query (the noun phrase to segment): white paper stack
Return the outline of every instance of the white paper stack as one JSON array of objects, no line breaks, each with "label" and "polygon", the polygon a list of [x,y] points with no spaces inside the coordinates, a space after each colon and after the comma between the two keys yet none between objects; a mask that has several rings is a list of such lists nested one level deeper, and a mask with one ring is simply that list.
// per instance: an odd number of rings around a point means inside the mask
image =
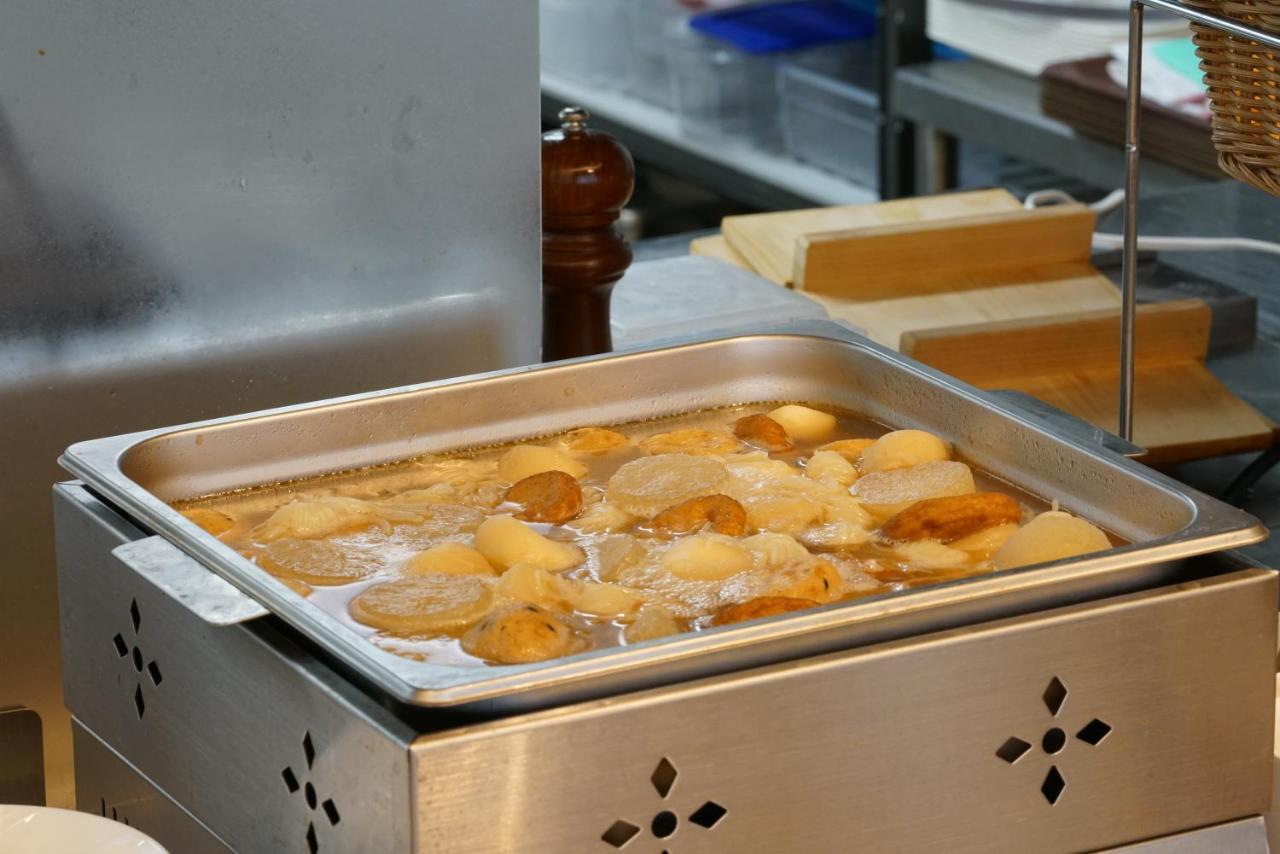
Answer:
[{"label": "white paper stack", "polygon": [[[930,38],[978,58],[1035,77],[1049,64],[1108,54],[1115,43],[1126,40],[1128,0],[1075,0],[1071,2],[1040,0],[1036,6],[1061,8],[1061,14],[1013,10],[975,0],[927,0],[927,33]],[[1183,35],[1187,30],[1186,23],[1176,18],[1161,19],[1149,14],[1145,32],[1149,36]],[[1117,15],[1103,19],[1081,16],[1081,9],[1086,13],[1098,10],[1114,10]]]}]

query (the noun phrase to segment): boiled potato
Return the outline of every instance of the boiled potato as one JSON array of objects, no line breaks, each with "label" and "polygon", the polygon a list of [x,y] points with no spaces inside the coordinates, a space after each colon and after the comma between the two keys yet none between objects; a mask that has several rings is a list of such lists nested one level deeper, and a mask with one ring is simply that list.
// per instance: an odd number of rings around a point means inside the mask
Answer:
[{"label": "boiled potato", "polygon": [[446,543],[429,548],[413,556],[405,566],[405,573],[417,575],[436,573],[447,573],[485,575],[495,575],[495,570],[478,550],[460,543]]},{"label": "boiled potato", "polygon": [[512,567],[501,576],[494,588],[495,595],[535,605],[553,611],[569,611],[570,603],[576,593],[573,583],[561,576],[542,568],[526,564],[519,564]]},{"label": "boiled potato", "polygon": [[490,609],[492,602],[491,582],[481,576],[435,574],[404,578],[370,587],[351,600],[348,611],[356,621],[378,629],[400,634],[452,634],[466,629],[484,616]]},{"label": "boiled potato", "polygon": [[1050,511],[1041,514],[1011,536],[995,554],[993,560],[995,567],[1002,570],[1042,563],[1110,549],[1112,545],[1105,532],[1088,522],[1061,511]]},{"label": "boiled potato", "polygon": [[613,584],[588,581],[580,584],[575,591],[571,601],[574,610],[594,616],[609,619],[618,619],[636,613],[645,602],[644,597],[632,590]]},{"label": "boiled potato", "polygon": [[686,538],[678,542],[662,555],[661,562],[663,567],[674,575],[687,580],[710,581],[722,580],[753,567],[752,554],[732,539],[721,535],[704,534]]},{"label": "boiled potato", "polygon": [[857,481],[851,489],[852,494],[861,501],[864,508],[879,521],[884,521],[918,501],[930,498],[967,494],[977,491],[971,471],[964,463],[949,461],[932,461],[908,468],[876,472],[865,475]]},{"label": "boiled potato", "polygon": [[809,459],[805,467],[805,476],[815,480],[831,482],[846,487],[852,485],[860,475],[854,465],[838,452],[821,450],[814,453]]},{"label": "boiled potato", "polygon": [[485,520],[475,532],[475,547],[486,560],[501,572],[517,564],[526,564],[553,571],[565,570],[581,563],[585,556],[578,547],[549,539],[510,516],[500,515]]},{"label": "boiled potato", "polygon": [[891,432],[884,435],[863,451],[858,464],[864,473],[907,468],[929,462],[948,460],[950,456],[949,448],[940,438],[922,430],[907,429]]},{"label": "boiled potato", "polygon": [[587,466],[563,451],[547,447],[528,445],[520,445],[510,448],[500,459],[498,465],[499,476],[506,482],[515,483],[533,475],[548,471],[560,471],[579,479],[588,472]]},{"label": "boiled potato", "polygon": [[471,655],[499,664],[515,664],[542,661],[570,654],[586,646],[570,627],[555,616],[533,605],[522,605],[488,616],[462,638],[462,649]]},{"label": "boiled potato", "polygon": [[836,416],[804,406],[789,404],[780,407],[768,413],[768,417],[781,424],[788,435],[794,439],[804,442],[818,441],[825,438],[835,431],[837,424]]}]

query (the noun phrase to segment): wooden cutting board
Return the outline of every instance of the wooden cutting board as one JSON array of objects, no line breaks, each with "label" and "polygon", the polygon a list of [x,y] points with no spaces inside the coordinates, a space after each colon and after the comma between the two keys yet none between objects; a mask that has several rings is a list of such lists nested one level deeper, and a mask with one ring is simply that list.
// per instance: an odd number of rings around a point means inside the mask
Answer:
[{"label": "wooden cutting board", "polygon": [[[874,204],[725,218],[722,236],[698,239],[690,250],[750,269],[778,283],[802,289],[835,316],[866,330],[870,338],[980,387],[1019,390],[1111,431],[1118,429],[1119,290],[1089,263],[1094,216],[1079,205],[1028,211],[1003,189]],[[1219,382],[1205,367],[1211,311],[1201,301],[1146,305],[1139,308],[1134,441],[1148,449],[1146,462],[1161,464],[1267,448],[1273,442],[1274,425]]]},{"label": "wooden cutting board", "polygon": [[725,217],[721,226],[725,242],[757,273],[779,284],[790,286],[793,280],[798,239],[810,235],[877,226],[928,221],[1022,209],[1018,200],[1005,190],[994,189],[855,205]]},{"label": "wooden cutting board", "polygon": [[1089,262],[1095,215],[1084,205],[1070,204],[1032,210],[1018,209],[898,224],[884,224],[802,236],[796,242],[792,285],[798,290],[866,301],[955,292],[1012,284],[1049,283],[1090,275],[1102,278]]},{"label": "wooden cutting board", "polygon": [[745,258],[730,246],[721,233],[692,240],[690,244],[690,254],[700,256],[714,258],[749,271],[755,272],[753,268]]},{"label": "wooden cutting board", "polygon": [[806,292],[808,296],[821,303],[832,317],[845,320],[862,329],[876,342],[894,349],[901,349],[903,337],[909,333],[996,322],[1014,322],[1050,316],[1109,309],[1119,310],[1120,294],[1111,282],[1096,274],[1083,273],[1053,282],[1037,282],[873,301],[847,299]]}]

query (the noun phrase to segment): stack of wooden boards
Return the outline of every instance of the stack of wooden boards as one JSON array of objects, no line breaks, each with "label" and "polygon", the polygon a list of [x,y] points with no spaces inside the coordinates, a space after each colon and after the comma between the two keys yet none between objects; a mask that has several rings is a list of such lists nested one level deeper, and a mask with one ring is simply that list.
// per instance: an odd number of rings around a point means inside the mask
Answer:
[{"label": "stack of wooden boards", "polygon": [[[1094,216],[1084,205],[1064,205],[1028,211],[1006,190],[989,190],[853,206],[729,217],[722,222],[722,234],[693,241],[691,252],[733,263],[819,301],[831,315],[864,328],[873,340],[978,386],[1020,390],[1110,431],[1118,428],[1120,294],[1117,288],[1089,263]],[[1135,441],[1147,449],[1146,462],[1161,464],[1267,448],[1273,440],[1274,424],[1228,390],[1204,367],[1212,312],[1199,299],[1141,305],[1138,310]]]}]

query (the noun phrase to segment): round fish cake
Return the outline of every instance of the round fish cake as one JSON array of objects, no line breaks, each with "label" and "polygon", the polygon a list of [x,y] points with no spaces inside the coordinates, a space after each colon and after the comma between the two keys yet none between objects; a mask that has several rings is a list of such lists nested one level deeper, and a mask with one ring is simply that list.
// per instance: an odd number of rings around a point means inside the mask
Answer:
[{"label": "round fish cake", "polygon": [[542,661],[571,654],[585,647],[584,642],[567,624],[549,612],[535,605],[526,604],[489,615],[462,638],[462,649],[472,655],[498,664],[515,664]]},{"label": "round fish cake", "polygon": [[456,634],[476,623],[490,610],[493,601],[492,582],[483,576],[466,574],[431,574],[403,578],[368,588],[350,602],[349,611],[353,619],[365,625],[395,634],[422,635]]},{"label": "round fish cake", "polygon": [[672,454],[721,455],[734,453],[742,449],[741,443],[729,433],[695,428],[691,428],[656,434],[640,441],[639,445],[647,453],[653,455]]}]

